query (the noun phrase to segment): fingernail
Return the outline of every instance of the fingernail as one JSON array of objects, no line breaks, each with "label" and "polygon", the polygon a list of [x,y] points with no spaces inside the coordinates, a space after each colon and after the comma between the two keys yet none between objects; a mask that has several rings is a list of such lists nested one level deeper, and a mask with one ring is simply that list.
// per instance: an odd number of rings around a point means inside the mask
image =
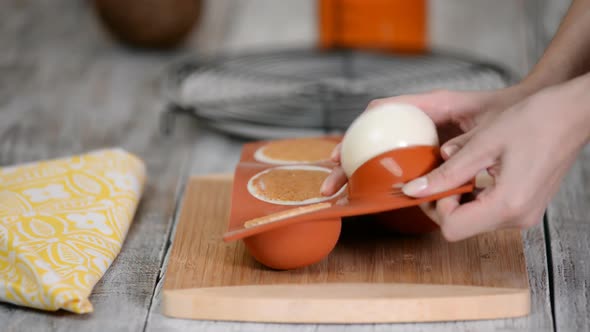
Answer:
[{"label": "fingernail", "polygon": [[446,157],[450,157],[459,150],[459,147],[456,145],[449,145],[447,146],[443,146],[442,151],[448,156]]},{"label": "fingernail", "polygon": [[402,189],[403,193],[409,196],[413,196],[418,194],[427,188],[428,184],[427,178],[425,177],[420,177],[406,184]]}]

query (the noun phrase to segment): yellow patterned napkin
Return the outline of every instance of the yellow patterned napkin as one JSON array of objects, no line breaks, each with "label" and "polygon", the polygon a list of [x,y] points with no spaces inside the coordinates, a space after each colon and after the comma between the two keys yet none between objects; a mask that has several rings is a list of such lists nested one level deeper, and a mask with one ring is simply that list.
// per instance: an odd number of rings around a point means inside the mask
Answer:
[{"label": "yellow patterned napkin", "polygon": [[46,310],[56,310],[63,309],[77,313],[87,313],[93,310],[88,298],[94,286],[119,253],[139,201],[145,180],[145,167],[142,161],[120,149],[94,151],[85,155],[62,159],[28,164],[0,169],[0,301]]}]

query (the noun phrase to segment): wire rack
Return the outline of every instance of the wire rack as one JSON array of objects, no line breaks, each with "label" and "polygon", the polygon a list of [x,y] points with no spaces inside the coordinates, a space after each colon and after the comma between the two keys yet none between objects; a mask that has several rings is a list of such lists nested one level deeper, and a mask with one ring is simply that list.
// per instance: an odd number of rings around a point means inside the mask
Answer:
[{"label": "wire rack", "polygon": [[427,91],[435,89],[482,90],[504,87],[512,79],[506,71],[496,66],[450,55],[432,54],[413,56],[407,56],[343,50],[328,51],[308,50],[290,50],[267,53],[259,53],[202,58],[193,56],[174,64],[167,70],[162,88],[168,104],[163,120],[163,131],[171,132],[174,114],[183,113],[197,117],[213,127],[231,134],[256,139],[343,132],[372,99]]}]

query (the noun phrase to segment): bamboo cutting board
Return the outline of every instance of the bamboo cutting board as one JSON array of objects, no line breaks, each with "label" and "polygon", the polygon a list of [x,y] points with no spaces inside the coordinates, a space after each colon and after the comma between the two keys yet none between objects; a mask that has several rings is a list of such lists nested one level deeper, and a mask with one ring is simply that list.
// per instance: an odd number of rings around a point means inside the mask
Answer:
[{"label": "bamboo cutting board", "polygon": [[333,252],[324,261],[302,269],[290,271],[275,271],[265,268],[248,255],[241,241],[224,243],[221,238],[226,228],[230,208],[231,174],[192,178],[188,183],[165,278],[163,297],[163,311],[167,316],[196,319],[298,323],[358,323],[413,322],[488,319],[523,316],[530,312],[529,287],[520,232],[515,230],[499,231],[456,243],[447,243],[438,232],[421,237],[399,236],[382,233],[361,220],[344,222],[340,240]]}]

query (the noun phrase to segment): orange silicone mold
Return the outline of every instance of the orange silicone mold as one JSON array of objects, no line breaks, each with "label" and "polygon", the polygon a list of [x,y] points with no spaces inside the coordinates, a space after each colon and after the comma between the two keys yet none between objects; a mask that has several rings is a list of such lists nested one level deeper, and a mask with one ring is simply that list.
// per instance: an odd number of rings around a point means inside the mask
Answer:
[{"label": "orange silicone mold", "polygon": [[[228,229],[224,236],[225,242],[242,239],[251,255],[262,264],[275,269],[291,269],[305,266],[320,261],[328,255],[336,244],[341,229],[341,218],[346,217],[370,214],[390,228],[413,233],[429,231],[435,228],[432,224],[421,222],[422,226],[413,224],[403,227],[403,223],[396,223],[395,212],[401,214],[410,212],[417,216],[418,205],[450,195],[470,192],[474,188],[471,183],[447,192],[420,199],[405,196],[401,191],[401,186],[408,181],[427,173],[440,163],[438,148],[430,146],[417,146],[392,150],[375,157],[363,164],[350,178],[347,187],[332,197],[309,201],[301,205],[281,203],[257,198],[249,189],[250,181],[260,175],[278,168],[285,167],[259,162],[255,157],[256,152],[270,142],[259,142],[244,145],[241,160],[235,171],[232,195],[232,205]],[[337,165],[330,162],[307,163],[299,169],[310,170],[323,169],[328,171]],[[337,142],[340,138],[326,137],[321,139]]]}]

